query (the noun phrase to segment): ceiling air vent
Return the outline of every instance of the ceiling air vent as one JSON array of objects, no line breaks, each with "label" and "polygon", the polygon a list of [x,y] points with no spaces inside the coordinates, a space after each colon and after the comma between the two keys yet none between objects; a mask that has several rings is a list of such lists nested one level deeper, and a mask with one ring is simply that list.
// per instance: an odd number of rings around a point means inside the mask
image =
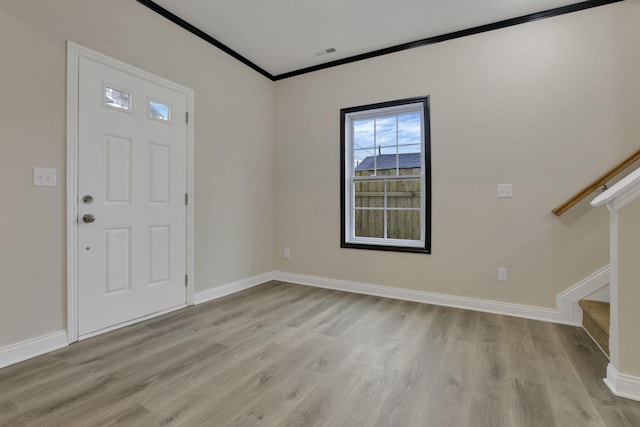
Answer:
[{"label": "ceiling air vent", "polygon": [[328,48],[326,48],[326,49],[315,52],[315,55],[318,56],[322,56],[326,54],[330,54],[335,52],[337,51],[336,48],[332,47]]}]

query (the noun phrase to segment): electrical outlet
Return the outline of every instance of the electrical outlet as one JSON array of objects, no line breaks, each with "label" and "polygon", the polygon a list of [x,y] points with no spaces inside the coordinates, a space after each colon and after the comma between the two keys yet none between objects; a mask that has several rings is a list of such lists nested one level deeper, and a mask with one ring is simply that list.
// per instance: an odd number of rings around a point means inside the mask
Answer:
[{"label": "electrical outlet", "polygon": [[504,282],[508,281],[508,269],[505,267],[499,267],[498,270],[498,281]]},{"label": "electrical outlet", "polygon": [[498,184],[498,186],[497,197],[502,198],[511,198],[512,196],[512,184]]},{"label": "electrical outlet", "polygon": [[290,248],[284,248],[283,254],[284,258],[290,258]]}]

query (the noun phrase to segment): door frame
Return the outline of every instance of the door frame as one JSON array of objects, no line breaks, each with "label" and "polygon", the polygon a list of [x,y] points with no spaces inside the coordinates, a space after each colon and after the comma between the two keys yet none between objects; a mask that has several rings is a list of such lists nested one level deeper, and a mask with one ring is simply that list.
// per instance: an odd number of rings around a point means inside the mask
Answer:
[{"label": "door frame", "polygon": [[[78,293],[79,289],[78,272],[78,203],[79,145],[78,129],[79,123],[78,111],[79,103],[79,59],[83,57],[156,84],[183,93],[187,98],[188,121],[187,126],[187,160],[186,171],[188,200],[186,216],[186,264],[188,279],[186,293],[186,305],[193,305],[195,284],[194,279],[194,121],[194,91],[188,88],[70,41],[67,41],[67,110],[66,177],[66,199],[67,203],[66,226],[67,322],[67,343],[78,342]],[[99,331],[97,334],[111,330],[174,310],[175,308],[154,314]]]}]

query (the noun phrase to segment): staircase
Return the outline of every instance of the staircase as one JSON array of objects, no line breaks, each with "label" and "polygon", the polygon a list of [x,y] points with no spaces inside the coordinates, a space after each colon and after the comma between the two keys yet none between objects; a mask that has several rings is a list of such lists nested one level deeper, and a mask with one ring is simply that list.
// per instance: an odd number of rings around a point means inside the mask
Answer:
[{"label": "staircase", "polygon": [[583,311],[583,327],[600,347],[604,351],[607,356],[610,356],[609,349],[610,314],[610,303],[583,299],[578,302]]}]

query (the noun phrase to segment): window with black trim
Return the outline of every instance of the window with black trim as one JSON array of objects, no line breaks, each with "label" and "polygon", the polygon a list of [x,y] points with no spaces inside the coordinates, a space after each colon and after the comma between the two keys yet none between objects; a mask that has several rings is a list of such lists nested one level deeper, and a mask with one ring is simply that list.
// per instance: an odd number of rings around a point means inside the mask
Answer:
[{"label": "window with black trim", "polygon": [[342,109],[341,118],[341,247],[398,251],[430,253],[431,216],[430,142],[429,97],[420,97]]}]

